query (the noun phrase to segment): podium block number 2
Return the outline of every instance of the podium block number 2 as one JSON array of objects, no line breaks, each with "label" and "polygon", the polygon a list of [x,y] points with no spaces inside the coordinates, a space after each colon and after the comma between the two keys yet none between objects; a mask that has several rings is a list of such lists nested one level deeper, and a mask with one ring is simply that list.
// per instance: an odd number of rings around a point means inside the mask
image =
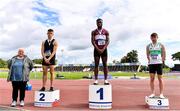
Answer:
[{"label": "podium block number 2", "polygon": [[162,105],[162,101],[160,100],[158,100],[158,104],[159,106]]},{"label": "podium block number 2", "polygon": [[40,97],[39,101],[45,101],[44,97],[45,99],[45,94],[43,93],[38,94],[40,95]]},{"label": "podium block number 2", "polygon": [[103,95],[104,91],[103,93],[103,88],[101,88],[95,92],[100,94],[100,100],[103,100],[104,94]]}]

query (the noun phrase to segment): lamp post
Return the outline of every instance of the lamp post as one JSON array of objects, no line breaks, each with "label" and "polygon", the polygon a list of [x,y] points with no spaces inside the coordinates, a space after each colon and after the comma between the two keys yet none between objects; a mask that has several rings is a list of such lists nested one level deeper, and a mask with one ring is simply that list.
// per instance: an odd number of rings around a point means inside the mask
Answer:
[{"label": "lamp post", "polygon": [[61,55],[62,59],[62,65],[61,70],[63,73],[63,55],[64,49],[61,49],[62,57]]}]

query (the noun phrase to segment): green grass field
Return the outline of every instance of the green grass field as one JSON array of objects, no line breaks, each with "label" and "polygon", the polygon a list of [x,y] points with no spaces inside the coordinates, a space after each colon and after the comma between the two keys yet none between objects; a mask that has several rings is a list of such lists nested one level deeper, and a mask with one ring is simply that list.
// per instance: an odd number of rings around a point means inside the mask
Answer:
[{"label": "green grass field", "polygon": [[[93,72],[55,72],[55,78],[57,74],[59,74],[65,77],[62,79],[82,79],[84,75],[85,76],[88,76],[89,74],[93,75]],[[135,72],[109,72],[109,74],[110,74],[114,77],[121,77],[119,76],[124,77],[132,77],[134,73]],[[42,72],[31,72],[30,77],[30,79],[42,79]],[[138,72],[137,75],[139,77],[149,77],[149,74],[148,73]],[[0,78],[7,78],[8,73],[6,72],[0,72]],[[164,75],[165,78],[178,78],[175,76],[170,76]],[[48,79],[50,75],[51,74],[48,74]],[[103,72],[100,72],[100,74],[103,74]]]},{"label": "green grass field", "polygon": [[[55,77],[57,73],[58,74],[65,76],[64,77],[64,79],[82,79],[83,76],[88,76],[89,74],[93,74],[93,72],[55,72]],[[132,72],[109,72],[109,74],[111,74],[113,76],[129,76],[129,77],[133,76],[134,73]],[[41,79],[42,77],[42,72],[31,72],[30,77],[30,79]],[[7,78],[8,73],[6,72],[0,72],[0,78]],[[143,73],[139,72],[138,74],[137,72],[137,76],[145,77],[150,75],[147,74],[149,73]],[[100,72],[100,74],[103,74],[103,72]],[[48,78],[49,76],[51,74],[48,74]]]}]

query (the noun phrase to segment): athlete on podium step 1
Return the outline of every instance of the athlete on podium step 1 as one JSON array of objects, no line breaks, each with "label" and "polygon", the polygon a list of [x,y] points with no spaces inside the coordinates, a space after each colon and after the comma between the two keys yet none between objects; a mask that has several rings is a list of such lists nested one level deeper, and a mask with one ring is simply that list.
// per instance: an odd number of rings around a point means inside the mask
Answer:
[{"label": "athlete on podium step 1", "polygon": [[146,48],[146,52],[149,66],[150,80],[151,95],[148,96],[151,98],[155,97],[154,83],[155,77],[156,72],[158,77],[159,83],[160,95],[158,96],[162,99],[164,99],[165,98],[163,94],[163,89],[164,85],[163,87],[162,73],[163,73],[162,69],[165,61],[166,55],[164,44],[163,46],[162,44],[158,42],[158,34],[156,33],[152,33],[150,38],[151,38],[152,43],[148,44]]},{"label": "athlete on podium step 1", "polygon": [[98,70],[100,58],[102,59],[103,66],[104,76],[104,83],[105,85],[109,85],[109,83],[107,79],[108,74],[107,59],[108,58],[107,47],[109,43],[109,33],[106,29],[102,28],[103,22],[103,20],[99,18],[99,19],[96,20],[97,28],[98,29],[93,30],[91,34],[91,40],[92,44],[94,47],[94,55],[95,67],[94,72],[95,78],[94,85],[98,85],[98,74],[99,70]]},{"label": "athlete on podium step 1", "polygon": [[53,36],[54,36],[54,31],[51,29],[50,28],[47,32],[48,39],[42,42],[41,51],[41,52],[43,59],[42,65],[43,67],[43,84],[41,89],[39,90],[41,91],[45,91],[46,81],[47,83],[47,78],[48,68],[50,68],[50,90],[48,91],[54,91],[53,85],[54,75],[54,69],[56,54],[56,52],[58,45],[57,41],[55,40]]}]

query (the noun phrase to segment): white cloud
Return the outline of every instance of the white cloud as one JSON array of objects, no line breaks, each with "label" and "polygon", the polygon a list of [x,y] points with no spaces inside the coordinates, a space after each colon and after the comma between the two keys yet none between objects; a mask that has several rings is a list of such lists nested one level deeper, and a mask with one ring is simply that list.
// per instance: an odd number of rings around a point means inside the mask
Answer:
[{"label": "white cloud", "polygon": [[35,1],[9,0],[3,0],[0,6],[0,20],[1,18],[0,29],[1,36],[0,43],[0,54],[2,58],[9,58],[14,55],[19,47],[25,47],[28,53],[31,58],[37,58],[41,57],[40,52],[40,47],[42,40],[46,39],[46,30],[49,28],[55,28],[55,36],[59,43],[59,47],[57,55],[61,63],[61,49],[64,49],[64,63],[91,63],[93,60],[93,48],[90,41],[90,34],[92,30],[96,28],[95,20],[96,20],[100,14],[104,21],[104,27],[109,30],[110,34],[109,58],[109,62],[115,59],[119,59],[125,55],[129,51],[134,49],[139,51],[139,59],[142,64],[146,64],[145,50],[145,46],[150,42],[149,35],[153,32],[157,32],[161,43],[165,44],[167,51],[167,64],[172,66],[173,62],[171,59],[171,54],[176,52],[180,50],[178,46],[180,42],[179,36],[180,22],[179,23],[180,17],[179,11],[180,9],[180,0],[174,0],[173,1],[167,0],[153,0],[149,1],[145,0],[80,0],[76,1],[72,0],[45,0],[41,1],[46,8],[57,13],[61,24],[53,26],[48,26],[35,20],[35,16],[45,16],[41,13],[31,9],[38,6]]}]

